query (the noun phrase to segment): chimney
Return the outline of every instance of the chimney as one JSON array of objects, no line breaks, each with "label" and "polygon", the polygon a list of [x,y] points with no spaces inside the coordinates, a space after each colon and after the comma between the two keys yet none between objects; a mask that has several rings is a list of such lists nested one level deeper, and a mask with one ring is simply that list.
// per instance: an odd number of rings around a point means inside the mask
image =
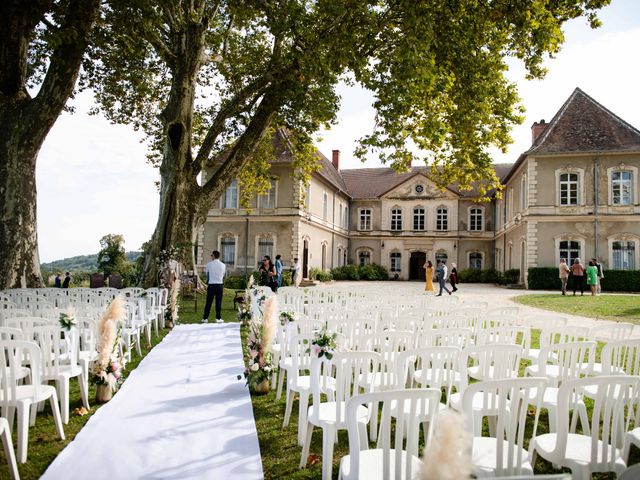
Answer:
[{"label": "chimney", "polygon": [[548,125],[549,124],[546,124],[544,119],[543,119],[539,121],[541,122],[534,122],[534,123],[531,128],[532,132],[532,144],[534,144],[539,137],[545,130]]},{"label": "chimney", "polygon": [[332,150],[332,163],[336,170],[339,170],[340,156],[340,150]]}]

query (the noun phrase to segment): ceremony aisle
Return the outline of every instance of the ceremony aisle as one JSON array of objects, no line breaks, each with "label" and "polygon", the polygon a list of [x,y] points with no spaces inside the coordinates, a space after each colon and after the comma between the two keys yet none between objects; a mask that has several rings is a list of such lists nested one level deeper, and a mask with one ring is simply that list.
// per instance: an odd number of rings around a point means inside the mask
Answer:
[{"label": "ceremony aisle", "polygon": [[254,479],[263,477],[258,441],[249,392],[237,376],[242,374],[242,355],[238,323],[218,325],[179,325],[144,359],[112,400],[98,411],[76,437],[49,467],[42,478],[54,480],[61,479],[177,479]]}]

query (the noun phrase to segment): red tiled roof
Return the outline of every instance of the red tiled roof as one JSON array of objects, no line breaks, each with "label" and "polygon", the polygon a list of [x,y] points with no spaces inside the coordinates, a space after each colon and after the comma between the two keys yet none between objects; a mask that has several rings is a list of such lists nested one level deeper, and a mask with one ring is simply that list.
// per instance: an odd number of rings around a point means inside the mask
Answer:
[{"label": "red tiled roof", "polygon": [[576,88],[526,154],[543,154],[585,152],[625,151],[640,151],[640,132],[635,128],[610,111],[581,90]]}]

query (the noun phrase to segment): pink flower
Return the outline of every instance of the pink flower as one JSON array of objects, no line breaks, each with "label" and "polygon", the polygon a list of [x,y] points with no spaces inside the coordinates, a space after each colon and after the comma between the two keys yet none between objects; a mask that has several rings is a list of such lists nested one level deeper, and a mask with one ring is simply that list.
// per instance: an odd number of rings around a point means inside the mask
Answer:
[{"label": "pink flower", "polygon": [[317,355],[321,352],[321,347],[315,344],[313,344],[312,347],[313,352],[316,356]]},{"label": "pink flower", "polygon": [[258,351],[253,349],[250,352],[251,357],[257,357],[258,355]]}]

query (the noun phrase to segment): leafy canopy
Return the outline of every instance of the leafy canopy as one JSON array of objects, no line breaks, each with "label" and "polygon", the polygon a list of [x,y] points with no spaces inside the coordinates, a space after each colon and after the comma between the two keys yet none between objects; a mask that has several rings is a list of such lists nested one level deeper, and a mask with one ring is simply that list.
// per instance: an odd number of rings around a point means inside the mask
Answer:
[{"label": "leafy canopy", "polygon": [[[563,41],[562,24],[570,19],[585,15],[593,28],[599,25],[596,12],[611,0],[532,0],[525,2],[486,0],[452,0],[429,2],[410,0],[218,0],[111,0],[104,10],[84,79],[94,87],[99,108],[113,121],[127,123],[145,132],[151,141],[150,160],[160,165],[163,154],[163,113],[175,83],[188,65],[189,49],[200,48],[184,40],[184,33],[201,27],[203,43],[195,71],[196,92],[185,92],[185,96],[194,95],[193,122],[189,133],[196,173],[216,165],[216,161],[245,135],[261,104],[268,99],[276,114],[273,123],[290,129],[295,147],[302,153],[297,164],[304,180],[313,170],[316,160],[309,147],[314,132],[335,122],[340,100],[334,88],[341,79],[361,85],[375,94],[376,127],[362,139],[356,153],[362,159],[373,153],[397,170],[405,170],[411,162],[424,161],[434,166],[430,175],[440,186],[456,182],[462,190],[477,187],[480,194],[499,186],[487,149],[493,146],[505,150],[510,140],[510,129],[524,118],[515,86],[505,78],[507,57],[521,59],[532,79],[544,76],[543,60],[558,52]],[[254,161],[243,171],[241,180],[259,193],[268,189],[269,148],[265,143]]]}]

